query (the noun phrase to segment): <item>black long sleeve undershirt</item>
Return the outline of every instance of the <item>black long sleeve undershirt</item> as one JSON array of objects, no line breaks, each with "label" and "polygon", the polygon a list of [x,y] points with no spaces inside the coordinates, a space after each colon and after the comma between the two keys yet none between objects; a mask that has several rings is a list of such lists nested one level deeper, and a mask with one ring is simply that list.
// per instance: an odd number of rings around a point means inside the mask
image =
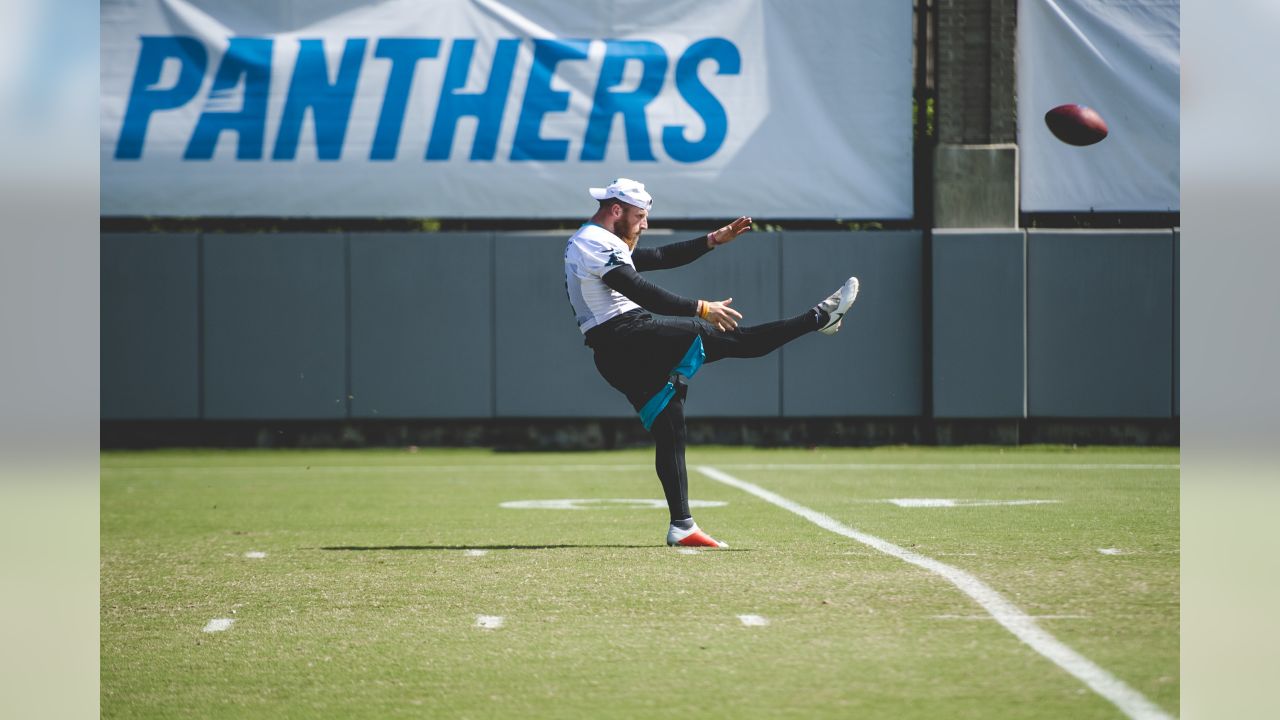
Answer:
[{"label": "black long sleeve undershirt", "polygon": [[[622,265],[602,276],[603,281],[612,289],[622,294],[649,312],[661,315],[691,317],[697,313],[698,300],[688,299],[670,292],[646,280],[630,266]],[[633,262],[636,256],[633,252]]]},{"label": "black long sleeve undershirt", "polygon": [[697,259],[711,250],[707,245],[707,237],[704,235],[690,240],[670,244],[655,248],[637,248],[632,251],[631,257],[637,271],[668,269],[683,266]]}]

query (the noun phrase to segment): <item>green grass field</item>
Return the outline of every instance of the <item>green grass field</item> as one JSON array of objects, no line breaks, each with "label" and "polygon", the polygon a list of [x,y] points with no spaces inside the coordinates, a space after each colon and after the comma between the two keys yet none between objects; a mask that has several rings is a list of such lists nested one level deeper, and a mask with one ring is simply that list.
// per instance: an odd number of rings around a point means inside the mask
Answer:
[{"label": "green grass field", "polygon": [[[542,499],[659,499],[650,450],[563,454],[468,451],[282,451],[103,453],[101,476],[101,709],[107,718],[646,718],[667,715],[695,718],[1123,718],[1118,708],[1011,634],[951,582],[697,472],[694,466],[712,466],[886,541],[965,571],[997,591],[1055,637],[1174,716],[1179,699],[1178,450],[1033,448],[774,450],[694,447],[689,453],[691,498],[726,503],[693,511],[700,525],[732,548],[686,555],[664,546],[666,508],[507,509],[500,502]],[[1052,500],[1043,504],[901,507],[888,499]],[[477,627],[480,615],[504,618],[499,629]],[[224,632],[203,631],[212,619],[234,619]],[[763,616],[766,626],[744,626],[743,614]]]}]

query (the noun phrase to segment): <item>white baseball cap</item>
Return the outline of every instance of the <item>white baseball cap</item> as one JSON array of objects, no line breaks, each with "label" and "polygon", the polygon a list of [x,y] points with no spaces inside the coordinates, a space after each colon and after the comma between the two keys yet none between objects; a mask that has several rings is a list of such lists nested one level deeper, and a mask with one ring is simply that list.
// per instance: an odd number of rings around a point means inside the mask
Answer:
[{"label": "white baseball cap", "polygon": [[589,188],[590,195],[597,200],[604,200],[613,198],[642,209],[649,210],[652,205],[652,197],[645,189],[644,184],[627,178],[618,178],[606,187],[597,187]]}]

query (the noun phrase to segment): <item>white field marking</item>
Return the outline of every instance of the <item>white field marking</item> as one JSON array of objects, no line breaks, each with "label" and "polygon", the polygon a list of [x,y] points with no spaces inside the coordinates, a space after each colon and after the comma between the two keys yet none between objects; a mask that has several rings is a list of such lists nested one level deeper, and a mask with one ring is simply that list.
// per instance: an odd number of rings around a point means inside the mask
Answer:
[{"label": "white field marking", "polygon": [[1028,646],[1082,682],[1096,693],[1111,702],[1127,716],[1136,720],[1162,720],[1171,717],[1139,692],[1057,639],[1038,625],[1035,620],[990,587],[969,573],[931,558],[921,555],[845,525],[832,518],[751,483],[736,478],[710,466],[696,466],[697,471],[718,482],[736,488],[802,517],[827,530],[849,538],[943,577],[975,601],[998,622]]},{"label": "white field marking", "polygon": [[676,549],[678,553],[686,555],[697,555],[701,553],[697,548],[687,547],[680,547]]},{"label": "white field marking", "polygon": [[[501,502],[499,507],[510,509],[545,509],[568,510],[608,509],[626,508],[633,509],[661,509],[669,507],[664,499],[643,499],[597,498],[595,499],[566,499],[524,500]],[[705,508],[726,506],[727,502],[717,501],[689,500],[689,508]]]},{"label": "white field marking", "polygon": [[479,557],[487,555],[489,551],[484,549],[468,549],[463,553],[467,556],[474,557]]},{"label": "white field marking", "polygon": [[252,559],[261,559],[267,557],[267,553],[262,551],[249,551],[244,553],[244,557]]},{"label": "white field marking", "polygon": [[1126,551],[1118,548],[1099,548],[1098,552],[1105,555],[1116,555],[1125,554]]},{"label": "white field marking", "polygon": [[1088,464],[1066,463],[970,463],[966,464],[930,463],[901,464],[889,463],[829,463],[800,463],[792,464],[779,463],[775,464],[724,464],[723,467],[741,470],[859,470],[880,471],[903,470],[997,470],[1001,469],[1022,470],[1078,470],[1083,471],[1106,470],[1175,470],[1180,468],[1180,464],[1112,464],[1098,463]]},{"label": "white field marking", "polygon": [[225,631],[230,628],[235,621],[234,619],[227,618],[211,619],[203,629],[203,632],[209,633]]},{"label": "white field marking", "polygon": [[[995,619],[990,615],[981,614],[973,615],[944,614],[932,616],[934,619],[955,620],[966,620],[989,621]],[[1034,619],[1039,620],[1049,619],[1053,620],[1064,619],[1088,619],[1088,616],[1082,615],[1072,615],[1068,614],[1058,615],[1047,614],[1045,615],[1039,615],[1027,616]]]},{"label": "white field marking", "polygon": [[1059,500],[1047,499],[1023,500],[980,500],[933,498],[896,498],[882,501],[896,505],[903,508],[942,507],[967,507],[998,506],[1002,505],[1009,506],[1047,504],[1059,503]]},{"label": "white field marking", "polygon": [[742,625],[749,627],[758,626],[767,626],[769,623],[768,619],[759,615],[747,614],[737,615]]},{"label": "white field marking", "polygon": [[501,616],[477,615],[475,626],[484,630],[492,630],[501,628],[504,624],[504,618]]}]

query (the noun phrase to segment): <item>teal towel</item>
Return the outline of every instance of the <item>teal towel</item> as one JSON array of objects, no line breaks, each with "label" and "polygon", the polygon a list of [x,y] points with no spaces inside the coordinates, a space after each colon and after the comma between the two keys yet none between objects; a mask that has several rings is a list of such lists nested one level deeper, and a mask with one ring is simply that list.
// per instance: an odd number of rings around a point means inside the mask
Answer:
[{"label": "teal towel", "polygon": [[[675,393],[674,385],[670,381],[646,403],[639,413],[643,425],[646,430],[650,430],[655,419],[665,408]],[[705,361],[705,353],[701,337],[697,336],[693,341],[690,347],[678,365],[673,369],[672,374],[680,375],[686,378],[692,378]]]}]

